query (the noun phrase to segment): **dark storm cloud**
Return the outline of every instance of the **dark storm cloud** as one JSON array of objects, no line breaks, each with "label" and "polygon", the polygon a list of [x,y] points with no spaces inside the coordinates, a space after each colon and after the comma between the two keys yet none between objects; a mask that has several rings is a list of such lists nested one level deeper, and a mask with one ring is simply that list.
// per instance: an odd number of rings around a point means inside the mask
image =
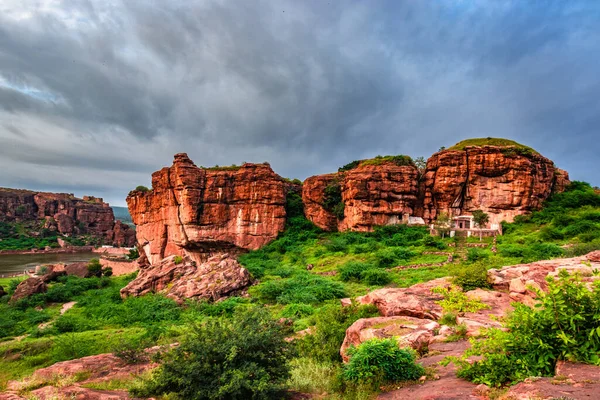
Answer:
[{"label": "dark storm cloud", "polygon": [[170,163],[172,153],[186,150],[199,166],[269,160],[279,174],[302,178],[315,173],[329,172],[353,159],[393,153],[427,156],[466,137],[505,136],[532,146],[571,172],[572,177],[600,184],[588,163],[596,162],[600,144],[596,138],[600,120],[600,45],[599,6],[592,2],[390,1],[357,2],[347,1],[191,1],[5,1],[0,7],[0,122],[0,185],[31,185],[39,187],[80,187],[119,203],[131,187],[149,183],[150,172]]}]

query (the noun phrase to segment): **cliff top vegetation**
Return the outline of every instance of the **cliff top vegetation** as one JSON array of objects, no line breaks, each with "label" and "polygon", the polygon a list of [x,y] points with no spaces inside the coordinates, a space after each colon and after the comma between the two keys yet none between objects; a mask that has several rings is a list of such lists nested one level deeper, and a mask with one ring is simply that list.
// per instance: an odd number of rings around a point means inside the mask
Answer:
[{"label": "cliff top vegetation", "polygon": [[458,143],[453,146],[446,149],[447,150],[463,150],[467,147],[472,146],[488,146],[511,147],[515,147],[518,149],[525,150],[533,154],[539,154],[537,151],[530,147],[521,144],[515,141],[507,139],[487,137],[488,138],[476,138],[464,140]]}]

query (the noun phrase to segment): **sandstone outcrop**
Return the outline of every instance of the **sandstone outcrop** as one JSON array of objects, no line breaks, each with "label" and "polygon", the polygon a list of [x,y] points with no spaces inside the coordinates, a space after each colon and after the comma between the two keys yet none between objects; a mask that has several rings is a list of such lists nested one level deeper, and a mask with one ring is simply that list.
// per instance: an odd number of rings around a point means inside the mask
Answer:
[{"label": "sandstone outcrop", "polygon": [[189,256],[199,264],[205,259],[204,255],[215,252],[232,251],[239,249],[256,249],[275,239],[285,226],[285,215],[286,194],[283,180],[266,164],[245,164],[240,167],[230,167],[219,169],[198,168],[185,154],[176,154],[173,165],[154,173],[152,177],[152,190],[138,190],[131,192],[127,199],[129,210],[137,229],[137,242],[152,265],[157,265],[164,258],[172,255]]},{"label": "sandstone outcrop", "polygon": [[[418,171],[415,165],[407,162],[399,165],[393,161],[382,161],[375,164],[360,162],[356,167],[337,173],[310,177],[304,182],[302,195],[305,206],[305,214],[314,224],[325,230],[341,230],[370,231],[376,225],[396,224],[402,222],[408,222],[408,217],[416,214],[418,194]],[[336,196],[340,196],[337,202]]]},{"label": "sandstone outcrop", "polygon": [[303,184],[303,198],[307,217],[318,226],[328,231],[341,230],[369,231],[376,225],[417,222],[432,223],[441,211],[453,216],[468,214],[479,208],[489,214],[491,227],[497,228],[502,220],[512,221],[514,217],[541,208],[543,202],[553,193],[562,191],[570,183],[568,174],[555,166],[553,162],[533,150],[512,141],[491,138],[465,141],[447,150],[440,151],[429,158],[425,169],[421,174],[413,163],[399,156],[402,162],[394,162],[394,157],[384,157],[356,162],[336,173],[310,177]]},{"label": "sandstone outcrop", "polygon": [[242,292],[251,282],[249,272],[238,263],[236,259],[227,254],[215,254],[202,263],[198,263],[189,257],[171,256],[165,259],[158,265],[141,268],[137,277],[121,290],[121,297],[142,295],[148,293],[160,292],[178,301],[182,301],[189,298],[215,300]]},{"label": "sandstone outcrop", "polygon": [[422,182],[423,188],[423,208],[422,215],[426,221],[433,221],[440,212],[446,212],[453,216],[467,214],[475,210],[482,210],[490,215],[490,224],[498,224],[504,220],[511,222],[515,216],[527,213],[541,208],[543,202],[554,192],[561,192],[569,182],[567,173],[555,167],[553,162],[530,149],[524,148],[518,144],[506,146],[468,146],[462,147],[460,143],[454,148],[441,151],[429,158]]},{"label": "sandstone outcrop", "polygon": [[106,244],[125,246],[130,247],[135,244],[135,231],[129,227],[115,220],[112,208],[100,198],[85,196],[81,199],[75,197],[71,194],[37,192],[25,190],[0,188],[0,221],[9,222],[26,222],[45,221],[43,228],[68,236],[87,234],[100,238]]},{"label": "sandstone outcrop", "polygon": [[378,289],[356,299],[359,304],[371,304],[376,306],[382,316],[407,316],[424,319],[437,320],[442,316],[442,307],[436,302],[442,299],[441,295],[432,292],[431,289],[438,287],[450,287],[450,280],[447,278],[442,278],[415,285],[408,288],[386,288]]},{"label": "sandstone outcrop", "polygon": [[47,286],[45,282],[40,278],[35,277],[31,277],[19,283],[9,302],[14,303],[21,299],[31,296],[38,293],[43,293],[47,291]]}]

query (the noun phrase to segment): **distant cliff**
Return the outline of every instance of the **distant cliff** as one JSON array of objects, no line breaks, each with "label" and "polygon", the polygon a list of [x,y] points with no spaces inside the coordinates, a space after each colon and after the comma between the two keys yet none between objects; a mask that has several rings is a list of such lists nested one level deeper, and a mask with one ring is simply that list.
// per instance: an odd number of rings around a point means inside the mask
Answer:
[{"label": "distant cliff", "polygon": [[128,226],[115,220],[112,208],[100,198],[85,196],[81,199],[75,197],[71,194],[36,192],[27,190],[0,188],[0,222],[12,224],[26,224],[33,235],[50,234],[54,233],[70,238],[74,238],[86,235],[96,239],[98,243],[122,246],[133,246],[135,242],[135,231]]}]

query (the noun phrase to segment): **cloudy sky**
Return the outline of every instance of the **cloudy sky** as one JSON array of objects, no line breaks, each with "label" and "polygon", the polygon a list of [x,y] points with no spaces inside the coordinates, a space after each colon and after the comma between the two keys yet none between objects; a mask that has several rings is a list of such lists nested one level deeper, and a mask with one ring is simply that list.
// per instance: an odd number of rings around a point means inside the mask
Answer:
[{"label": "cloudy sky", "polygon": [[151,172],[171,164],[173,153],[187,152],[198,166],[269,161],[276,172],[295,179],[332,171],[351,160],[387,154],[427,155],[469,137],[507,137],[531,146],[570,172],[572,178],[599,185],[600,113],[600,1],[404,0],[289,0],[155,0],[0,0],[0,186],[96,195],[121,206],[128,191],[138,185],[149,185]]}]

